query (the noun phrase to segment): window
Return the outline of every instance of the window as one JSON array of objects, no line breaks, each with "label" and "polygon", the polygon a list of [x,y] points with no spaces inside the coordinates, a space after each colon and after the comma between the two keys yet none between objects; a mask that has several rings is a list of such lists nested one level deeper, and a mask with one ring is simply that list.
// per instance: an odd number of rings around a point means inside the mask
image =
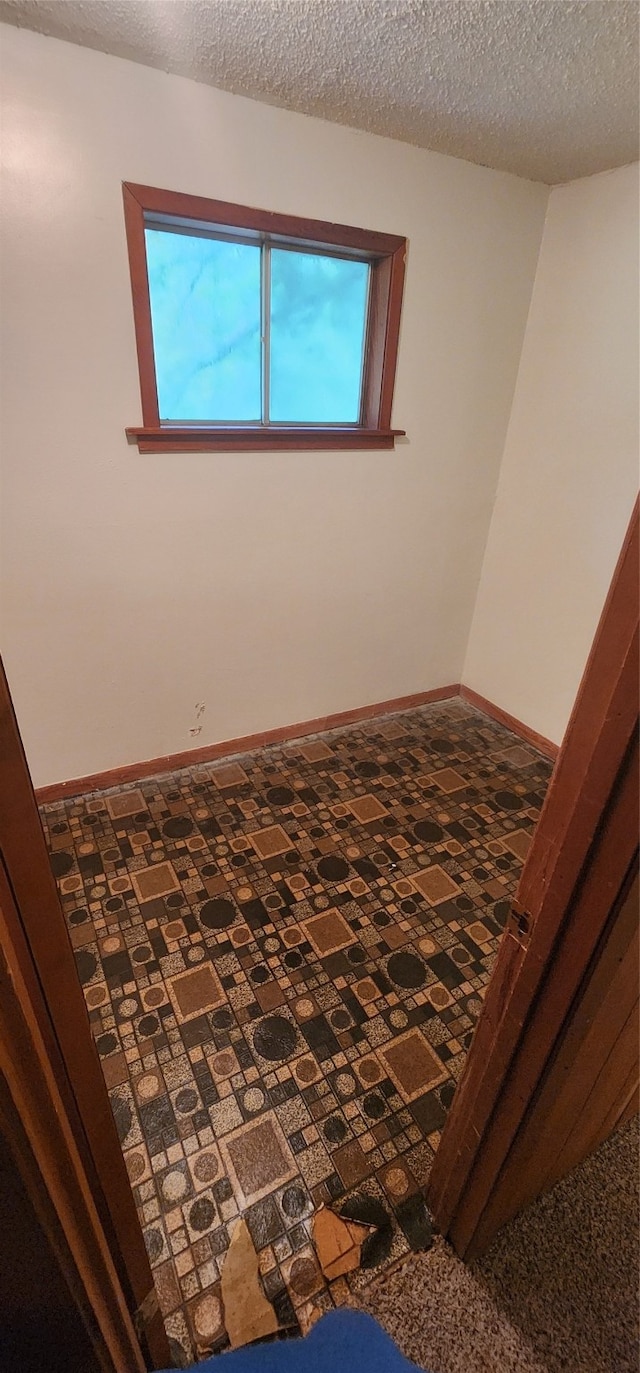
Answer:
[{"label": "window", "polygon": [[399,430],[391,430],[391,412],[404,274],[406,239],[125,183],[124,200],[144,424],[126,430],[142,452],[304,448],[391,448]]}]

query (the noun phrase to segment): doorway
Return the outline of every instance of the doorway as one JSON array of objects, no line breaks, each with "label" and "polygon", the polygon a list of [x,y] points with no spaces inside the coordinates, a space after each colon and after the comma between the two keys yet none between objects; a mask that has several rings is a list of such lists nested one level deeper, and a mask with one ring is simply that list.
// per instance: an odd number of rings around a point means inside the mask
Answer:
[{"label": "doorway", "polygon": [[[310,1241],[309,1219],[318,1202],[356,1198],[375,1228],[367,1260],[378,1269],[428,1242],[425,1184],[437,1221],[461,1254],[478,1252],[507,1216],[548,1184],[559,1158],[579,1157],[637,1106],[637,1047],[629,1054],[635,980],[622,977],[631,1006],[597,1071],[585,1046],[607,968],[617,978],[634,931],[630,914],[638,847],[632,807],[637,724],[638,522],[636,509],[517,896],[513,894],[549,779],[550,763],[460,697],[417,710],[43,807],[49,860],[8,695],[3,698],[1,836],[8,881],[0,906],[14,944],[8,952],[25,974],[23,1003],[37,1027],[43,1070],[54,1065],[60,1112],[75,1123],[76,1172],[95,1201],[94,1233],[119,1270],[109,1280],[149,1338],[150,1359],[166,1362],[157,1339],[160,1316],[185,1357],[224,1345],[218,1276],[233,1220],[244,1214],[260,1254],[262,1279],[283,1324],[304,1328],[325,1306],[347,1300],[345,1283],[325,1284]],[[577,1063],[570,1090],[580,1105],[580,1130],[568,1129],[562,1082]],[[539,1150],[540,1126],[555,1149],[560,1120],[564,1153]],[[132,1334],[122,1311],[120,1344]]]},{"label": "doorway", "polygon": [[235,1218],[244,1215],[260,1258],[263,1283],[282,1326],[305,1328],[324,1308],[348,1299],[348,1285],[324,1280],[314,1253],[310,1219],[320,1205],[350,1201],[377,1208],[381,1231],[372,1260],[376,1272],[425,1242],[428,1227],[423,1192],[482,1004],[508,913],[552,769],[550,761],[459,698],[309,738],[44,806],[41,815],[77,968],[168,1332],[188,1353],[225,1347],[219,1279]]}]

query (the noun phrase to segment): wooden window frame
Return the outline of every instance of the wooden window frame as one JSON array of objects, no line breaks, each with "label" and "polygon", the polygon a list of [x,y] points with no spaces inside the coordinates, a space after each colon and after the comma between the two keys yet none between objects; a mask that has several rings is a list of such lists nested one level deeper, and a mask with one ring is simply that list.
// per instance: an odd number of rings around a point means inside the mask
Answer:
[{"label": "wooden window frame", "polygon": [[[280,214],[206,198],[130,183],[122,183],[143,417],[143,425],[126,428],[127,437],[144,453],[172,452],[391,449],[403,431],[391,429],[391,415],[397,358],[407,242],[405,238],[322,221]],[[295,241],[309,247],[342,249],[367,259],[371,267],[367,334],[364,355],[362,423],[343,427],[335,425],[239,425],[162,423],[159,414],[145,240],[145,217],[165,216],[240,231],[277,246]]]}]

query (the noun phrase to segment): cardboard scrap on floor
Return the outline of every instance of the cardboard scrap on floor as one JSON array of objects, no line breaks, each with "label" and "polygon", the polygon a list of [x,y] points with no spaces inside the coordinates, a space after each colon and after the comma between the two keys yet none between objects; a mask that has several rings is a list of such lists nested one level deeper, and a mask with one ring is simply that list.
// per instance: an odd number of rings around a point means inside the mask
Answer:
[{"label": "cardboard scrap on floor", "polygon": [[258,1258],[246,1222],[240,1219],[234,1229],[221,1274],[221,1291],[226,1329],[232,1348],[237,1348],[275,1333],[278,1328],[278,1322],[274,1309],[264,1294],[260,1280]]},{"label": "cardboard scrap on floor", "polygon": [[361,1246],[371,1233],[371,1227],[357,1222],[342,1219],[327,1207],[323,1206],[314,1214],[313,1225],[313,1240],[323,1274],[328,1281],[332,1281],[356,1269],[360,1265]]}]

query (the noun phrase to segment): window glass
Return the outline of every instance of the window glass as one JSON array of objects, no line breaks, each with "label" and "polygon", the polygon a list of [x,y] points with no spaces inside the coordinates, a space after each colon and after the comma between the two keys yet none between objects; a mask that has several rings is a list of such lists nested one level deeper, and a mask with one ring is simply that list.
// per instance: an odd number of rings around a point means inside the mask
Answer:
[{"label": "window glass", "polygon": [[261,418],[261,253],[259,245],[232,243],[216,239],[146,227],[145,232],[155,362],[160,420],[166,422],[259,422]]},{"label": "window glass", "polygon": [[369,267],[366,262],[273,247],[271,254],[270,358],[269,362],[270,392],[269,419],[274,423],[330,423],[357,424],[360,419],[361,388],[368,287]]}]

